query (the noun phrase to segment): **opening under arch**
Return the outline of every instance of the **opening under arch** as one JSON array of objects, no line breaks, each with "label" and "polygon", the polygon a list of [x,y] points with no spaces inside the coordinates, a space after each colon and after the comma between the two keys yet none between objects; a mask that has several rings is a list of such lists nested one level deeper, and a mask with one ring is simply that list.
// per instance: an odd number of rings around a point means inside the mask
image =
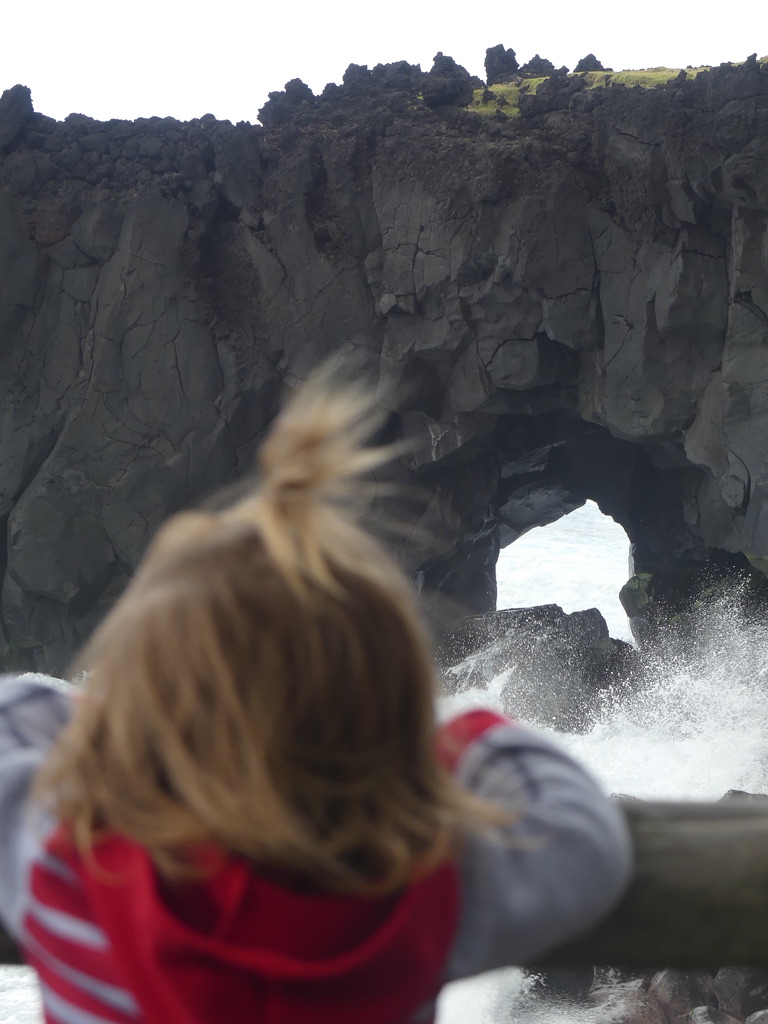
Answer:
[{"label": "opening under arch", "polygon": [[597,606],[607,622],[611,636],[631,641],[628,621],[617,595],[629,576],[629,540],[623,528],[611,518],[603,514],[594,502],[588,500],[583,506],[549,525],[532,529],[500,551],[496,567],[497,589],[497,608],[526,607],[543,604],[559,604],[566,613]]}]

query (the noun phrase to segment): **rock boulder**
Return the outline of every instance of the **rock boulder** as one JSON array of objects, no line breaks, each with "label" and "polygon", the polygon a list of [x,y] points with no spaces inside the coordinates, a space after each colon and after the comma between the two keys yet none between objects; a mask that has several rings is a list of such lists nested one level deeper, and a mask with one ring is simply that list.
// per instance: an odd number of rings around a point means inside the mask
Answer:
[{"label": "rock boulder", "polygon": [[444,680],[447,693],[456,693],[467,689],[492,687],[507,713],[514,717],[569,731],[585,728],[593,718],[600,692],[621,676],[625,678],[631,669],[634,652],[630,645],[610,638],[604,619],[596,608],[567,614],[555,605],[521,609],[509,609],[463,621],[457,629],[444,636],[441,648],[443,661],[453,662],[461,650],[467,653],[463,660],[444,670]]}]

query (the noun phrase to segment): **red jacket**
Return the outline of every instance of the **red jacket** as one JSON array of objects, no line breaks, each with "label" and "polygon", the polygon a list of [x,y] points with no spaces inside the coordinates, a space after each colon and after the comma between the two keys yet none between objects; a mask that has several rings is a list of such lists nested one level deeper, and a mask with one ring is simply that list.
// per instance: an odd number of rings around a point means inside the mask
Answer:
[{"label": "red jacket", "polygon": [[[32,910],[26,921],[25,953],[43,983],[50,1022],[60,1019],[51,1010],[53,993],[102,1020],[135,1024],[136,1019],[166,1024],[220,1024],[224,1021],[269,1024],[382,1024],[413,1020],[413,1011],[434,1004],[457,923],[459,900],[456,867],[448,864],[395,897],[373,899],[296,891],[256,875],[242,859],[228,859],[210,882],[163,887],[143,848],[121,837],[111,837],[97,846],[94,866],[86,868],[60,832],[49,845],[49,856],[36,863],[32,879],[32,895],[41,904],[80,921],[98,922],[101,934],[54,926]],[[90,992],[60,969],[62,963],[74,965],[113,987],[111,1005],[102,992]],[[116,1002],[132,994],[137,1008],[127,999],[121,1012]]]}]

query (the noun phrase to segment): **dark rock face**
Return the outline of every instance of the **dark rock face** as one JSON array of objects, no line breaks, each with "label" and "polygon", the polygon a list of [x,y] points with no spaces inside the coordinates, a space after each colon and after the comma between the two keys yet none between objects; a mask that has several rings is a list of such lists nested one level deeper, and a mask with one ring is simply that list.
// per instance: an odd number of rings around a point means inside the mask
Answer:
[{"label": "dark rock face", "polygon": [[685,1018],[685,1024],[739,1024],[739,1019],[711,1006],[701,1006],[693,1009]]},{"label": "dark rock face", "polygon": [[285,84],[283,92],[270,92],[268,101],[259,111],[259,117],[263,125],[270,127],[287,123],[303,110],[308,112],[315,104],[315,98],[310,88],[299,79],[294,79]]},{"label": "dark rock face", "polygon": [[514,50],[504,48],[503,43],[487,49],[485,60],[486,81],[489,86],[507,81],[514,77],[520,68]]},{"label": "dark rock face", "polygon": [[661,1006],[646,992],[647,986],[639,981],[627,981],[619,983],[612,983],[596,986],[592,991],[592,1000],[600,1009],[602,1018],[620,1024],[669,1024],[669,1020]]},{"label": "dark rock face", "polygon": [[[520,76],[534,78],[552,75],[556,70],[554,64],[547,59],[536,54],[527,63],[520,68]],[[567,73],[567,68],[562,70]]]},{"label": "dark rock face", "polygon": [[599,976],[606,972],[596,970],[596,979],[589,999],[604,1011],[610,1011],[610,1019],[620,1024],[735,1024],[746,1019],[746,1024],[768,1024],[768,1013],[766,1009],[765,972],[749,968],[725,967],[716,972],[698,971],[665,970],[649,976],[621,981],[621,972],[608,969],[609,977],[604,980]]},{"label": "dark rock face", "polygon": [[430,109],[446,106],[466,106],[472,101],[474,84],[468,72],[450,57],[438,52],[434,59],[433,67],[423,81],[422,88],[423,101]]},{"label": "dark rock face", "polygon": [[574,69],[574,73],[597,71],[602,71],[606,70],[602,64],[593,53],[589,53],[577,63]]},{"label": "dark rock face", "polygon": [[648,988],[648,995],[660,1005],[666,1014],[670,1024],[680,1024],[695,1007],[716,1007],[717,1003],[712,976],[706,971],[695,972],[672,969],[666,969],[653,976]]},{"label": "dark rock face", "polygon": [[0,99],[0,151],[14,142],[33,113],[33,109],[30,90],[25,86],[17,85],[5,91]]},{"label": "dark rock face", "polygon": [[566,614],[557,604],[506,610],[466,619],[442,638],[440,649],[441,661],[450,666],[444,673],[444,687],[449,694],[474,687],[484,688],[495,678],[499,697],[505,711],[513,717],[567,731],[581,731],[593,722],[600,693],[614,682],[632,675],[636,653],[631,645],[609,637],[605,621],[597,608]]},{"label": "dark rock face", "polygon": [[725,967],[719,970],[714,979],[714,987],[720,1009],[742,1020],[757,1012],[765,1010],[768,1005],[768,971],[753,968]]},{"label": "dark rock face", "polygon": [[768,800],[768,794],[750,793],[742,790],[730,789],[720,798],[720,802],[734,800],[749,800],[763,802]]},{"label": "dark rock face", "polygon": [[[3,426],[0,436],[0,511],[8,538],[0,562],[4,643],[20,662],[57,672],[121,588],[161,518],[246,472],[283,391],[335,352],[353,372],[371,375],[392,414],[390,428],[414,443],[398,473],[427,496],[410,515],[415,531],[398,549],[436,614],[455,618],[494,607],[497,550],[535,525],[553,521],[591,497],[626,528],[636,567],[660,589],[686,591],[692,575],[708,565],[768,567],[768,173],[763,155],[768,116],[768,69],[754,61],[655,89],[588,90],[582,77],[554,76],[521,101],[521,118],[493,121],[456,108],[466,91],[432,110],[419,99],[425,75],[407,65],[348,69],[344,84],[315,97],[295,82],[276,104],[270,127],[162,120],[99,123],[75,114],[60,124],[32,111],[26,89],[8,90],[0,103],[0,368]],[[467,81],[446,66],[426,79]]]}]

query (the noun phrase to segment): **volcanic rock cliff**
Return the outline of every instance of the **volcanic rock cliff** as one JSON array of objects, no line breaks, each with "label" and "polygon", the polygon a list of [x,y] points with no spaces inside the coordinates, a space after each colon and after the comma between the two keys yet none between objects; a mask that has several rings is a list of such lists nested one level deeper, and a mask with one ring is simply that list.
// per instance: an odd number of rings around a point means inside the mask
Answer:
[{"label": "volcanic rock cliff", "polygon": [[99,123],[77,114],[60,124],[32,110],[28,89],[13,87],[0,99],[0,381],[0,512],[8,539],[2,555],[2,644],[21,662],[58,671],[125,582],[162,517],[245,473],[283,391],[335,352],[349,372],[370,374],[392,413],[388,429],[414,442],[399,474],[427,494],[402,557],[443,615],[493,607],[497,550],[534,525],[547,523],[592,498],[628,531],[641,593],[687,593],[700,568],[768,567],[768,67],[752,60],[653,89],[587,88],[583,78],[558,74],[520,102],[520,117],[486,116],[445,104],[465,101],[406,65],[351,70],[319,99],[297,82],[266,104],[263,128],[204,119]]}]

